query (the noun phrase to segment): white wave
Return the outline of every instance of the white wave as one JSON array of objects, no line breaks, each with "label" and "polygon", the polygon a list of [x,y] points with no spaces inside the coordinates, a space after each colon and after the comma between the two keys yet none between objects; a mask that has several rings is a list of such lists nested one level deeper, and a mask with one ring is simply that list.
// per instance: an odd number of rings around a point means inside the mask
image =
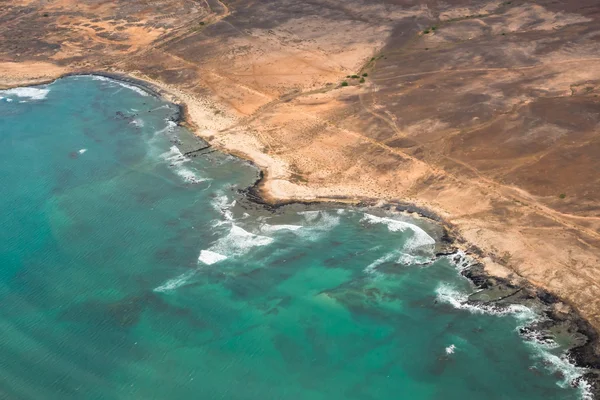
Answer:
[{"label": "white wave", "polygon": [[305,229],[301,231],[302,236],[313,241],[317,240],[323,236],[327,232],[331,230],[340,223],[340,215],[333,215],[325,211],[304,211],[297,213],[303,216],[306,223],[302,225]]},{"label": "white wave", "polygon": [[80,153],[78,154],[83,154],[88,150],[84,148],[82,150],[81,148],[78,152]]},{"label": "white wave", "polygon": [[6,98],[6,102],[13,102],[13,99],[9,98]]},{"label": "white wave", "polygon": [[374,224],[385,224],[390,232],[404,232],[408,230],[413,232],[412,236],[405,245],[405,250],[424,250],[422,249],[432,250],[435,245],[435,240],[430,236],[421,228],[416,225],[402,221],[383,217],[379,217],[365,213],[362,221]]},{"label": "white wave", "polygon": [[179,176],[183,178],[183,180],[189,183],[193,184],[197,184],[202,182],[207,181],[207,178],[200,177],[193,171],[189,169],[185,168],[179,168],[176,172]]},{"label": "white wave", "polygon": [[179,175],[184,181],[190,183],[195,184],[206,181],[209,179],[200,176],[192,170],[183,166],[184,162],[185,163],[191,160],[185,157],[181,152],[177,146],[172,146],[168,152],[161,154],[161,158],[168,162],[170,166],[174,168],[177,175]]},{"label": "white wave", "polygon": [[363,270],[365,273],[372,274],[376,272],[376,268],[383,263],[391,261],[397,257],[398,253],[395,251],[393,251],[377,259],[370,264]]},{"label": "white wave", "polygon": [[311,222],[317,219],[321,213],[321,211],[302,211],[298,212],[299,215],[303,215],[306,221]]},{"label": "white wave", "polygon": [[207,265],[211,265],[224,260],[228,258],[227,257],[221,254],[208,250],[202,250],[199,256],[198,261],[203,263]]},{"label": "white wave", "polygon": [[445,348],[445,353],[448,355],[454,354],[455,350],[456,350],[456,346],[453,344],[451,344],[451,345]]},{"label": "white wave", "polygon": [[258,235],[251,233],[232,223],[232,226],[229,232],[226,236],[219,239],[217,241],[209,250],[226,256],[237,256],[245,254],[250,249],[254,247],[259,247],[269,245],[275,240],[266,236]]},{"label": "white wave", "polygon": [[302,228],[302,226],[298,225],[288,225],[284,224],[278,225],[272,225],[264,223],[260,227],[261,232],[269,233],[281,231],[283,230],[288,231],[296,231]]},{"label": "white wave", "polygon": [[133,91],[143,96],[149,96],[149,93],[141,88],[135,85],[129,84],[119,80],[97,75],[90,75],[93,80],[109,82],[123,87]]},{"label": "white wave", "polygon": [[159,130],[154,133],[155,136],[158,135],[174,132],[173,131],[176,126],[177,128],[177,124],[173,121],[166,119],[167,124],[166,124],[165,128]]},{"label": "white wave", "polygon": [[592,400],[593,396],[591,390],[591,385],[584,379],[582,377],[587,371],[585,368],[577,367],[566,355],[558,356],[544,349],[544,347],[534,344],[532,346],[537,353],[537,357],[541,358],[546,369],[552,374],[560,373],[560,375],[564,378],[556,383],[560,388],[578,387],[579,389],[582,400]]},{"label": "white wave", "polygon": [[233,215],[231,208],[235,206],[236,202],[235,200],[229,202],[229,198],[220,191],[219,194],[215,197],[211,203],[212,207],[224,217],[225,221],[216,221],[212,226],[219,226],[228,223],[232,222],[234,220]]},{"label": "white wave", "polygon": [[165,283],[155,288],[153,292],[165,292],[170,291],[179,287],[187,283],[190,278],[196,274],[197,270],[191,270],[165,282]]},{"label": "white wave", "polygon": [[133,119],[130,123],[135,126],[141,128],[145,126],[145,124],[143,120],[139,118]]},{"label": "white wave", "polygon": [[175,166],[180,165],[190,160],[184,156],[181,152],[177,146],[171,146],[169,151],[162,154],[161,155],[162,158],[170,163],[170,165]]},{"label": "white wave", "polygon": [[32,100],[40,100],[45,99],[50,90],[46,88],[24,87],[16,88],[0,91],[1,94],[16,96],[20,98],[28,98]]},{"label": "white wave", "polygon": [[472,304],[468,302],[469,295],[463,292],[457,290],[448,284],[442,283],[436,288],[436,297],[439,302],[449,304],[458,309],[465,310],[475,314],[508,315],[512,315],[518,320],[529,324],[540,320],[541,316],[531,309],[523,305],[517,304],[513,304],[500,307],[488,304]]},{"label": "white wave", "polygon": [[401,252],[397,262],[401,264],[409,266],[410,265],[428,265],[434,262],[437,259],[433,255],[425,257],[426,256],[420,256],[407,253]]}]

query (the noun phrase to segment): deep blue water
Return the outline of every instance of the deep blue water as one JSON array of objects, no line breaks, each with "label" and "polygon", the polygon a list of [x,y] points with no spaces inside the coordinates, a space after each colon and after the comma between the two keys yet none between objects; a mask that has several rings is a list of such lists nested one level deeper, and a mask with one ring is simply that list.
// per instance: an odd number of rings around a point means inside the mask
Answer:
[{"label": "deep blue water", "polygon": [[[462,303],[472,288],[448,258],[432,259],[435,227],[424,221],[376,210],[290,207],[274,214],[248,206],[236,191],[253,183],[258,172],[240,160],[216,152],[190,159],[181,155],[204,144],[170,121],[176,108],[135,88],[102,78],[72,77],[44,86],[0,93],[0,399],[263,399],[577,399],[582,393],[566,384],[578,371],[559,358],[562,351],[523,341],[515,329],[536,316],[520,306],[506,315],[490,315]],[[556,373],[561,367],[568,377]]]}]

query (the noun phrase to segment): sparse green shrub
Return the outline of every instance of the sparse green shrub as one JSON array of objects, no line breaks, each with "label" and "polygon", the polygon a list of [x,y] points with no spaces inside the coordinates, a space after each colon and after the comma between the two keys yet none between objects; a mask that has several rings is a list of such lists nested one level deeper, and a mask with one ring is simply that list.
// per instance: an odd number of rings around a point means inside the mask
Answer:
[{"label": "sparse green shrub", "polygon": [[359,82],[362,83],[366,82],[365,81],[364,77],[362,78],[361,78]]},{"label": "sparse green shrub", "polygon": [[431,29],[433,31],[435,31],[437,28],[437,26],[432,26]]},{"label": "sparse green shrub", "polygon": [[351,76],[351,78],[356,79],[360,78],[359,77],[359,76],[355,74]]},{"label": "sparse green shrub", "polygon": [[49,15],[49,13],[45,12],[47,13],[43,13],[43,17],[48,17]]},{"label": "sparse green shrub", "polygon": [[203,21],[199,22],[199,25],[203,25],[202,26],[206,24],[204,23],[206,22]]},{"label": "sparse green shrub", "polygon": [[364,77],[368,77],[368,73],[363,73],[362,76]]},{"label": "sparse green shrub", "polygon": [[561,193],[559,196],[559,198],[564,199],[566,198],[566,194],[565,193]]},{"label": "sparse green shrub", "polygon": [[346,78],[351,78],[351,75],[347,75]]},{"label": "sparse green shrub", "polygon": [[427,29],[423,31],[424,34],[428,34],[431,32],[429,31],[431,30]]},{"label": "sparse green shrub", "polygon": [[372,57],[370,61],[375,61],[375,57]]},{"label": "sparse green shrub", "polygon": [[347,81],[343,81],[341,84],[342,87],[348,86],[349,85]]}]

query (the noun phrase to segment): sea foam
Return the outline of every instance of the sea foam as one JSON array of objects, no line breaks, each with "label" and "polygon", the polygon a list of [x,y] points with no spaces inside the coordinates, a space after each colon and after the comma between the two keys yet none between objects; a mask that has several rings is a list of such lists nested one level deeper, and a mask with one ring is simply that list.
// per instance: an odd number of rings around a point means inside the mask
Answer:
[{"label": "sea foam", "polygon": [[153,292],[165,292],[173,290],[183,285],[188,282],[188,280],[196,274],[197,270],[191,270],[165,282],[165,283],[155,288]]},{"label": "sea foam", "polygon": [[203,263],[207,265],[211,265],[224,260],[228,258],[227,257],[221,254],[208,250],[202,250],[198,258],[198,261]]},{"label": "sea foam", "polygon": [[135,92],[143,96],[149,96],[149,93],[146,91],[137,86],[130,84],[124,82],[119,80],[97,75],[91,75],[92,79],[98,81],[104,81],[119,85],[120,86],[126,88]]},{"label": "sea foam", "polygon": [[20,98],[28,98],[32,100],[41,100],[45,99],[50,90],[46,88],[24,87],[20,88],[16,88],[0,91],[0,94],[16,96]]},{"label": "sea foam", "polygon": [[182,165],[187,162],[191,160],[184,156],[181,152],[177,146],[171,146],[169,151],[160,155],[164,160],[168,162],[170,167],[174,168],[176,174],[180,176],[184,181],[189,183],[194,184],[200,183],[206,181],[207,179],[200,176],[194,171]]},{"label": "sea foam", "polygon": [[251,233],[232,223],[229,233],[225,236],[217,240],[217,241],[209,250],[216,253],[222,254],[226,256],[237,256],[245,254],[250,248],[265,246],[270,244],[275,240],[269,237]]},{"label": "sea foam", "polygon": [[385,224],[390,232],[404,232],[408,230],[412,231],[413,233],[412,237],[408,240],[404,247],[407,250],[433,250],[436,241],[422,229],[416,225],[402,221],[384,217],[380,217],[365,213],[362,221],[374,224]]},{"label": "sea foam", "polygon": [[455,350],[456,350],[456,346],[453,344],[451,344],[451,345],[445,348],[445,353],[448,355],[454,354]]},{"label": "sea foam", "polygon": [[[501,316],[508,315],[512,315],[519,323],[516,329],[518,331],[524,326],[528,326],[544,318],[533,310],[523,305],[513,304],[501,307],[485,304],[472,304],[468,302],[468,294],[459,291],[449,285],[441,283],[436,290],[436,297],[439,302],[449,304],[458,309],[464,310],[476,314],[488,314]],[[565,388],[572,386],[578,386],[582,400],[593,400],[590,384],[581,377],[587,372],[585,368],[578,367],[570,360],[566,354],[558,356],[548,351],[557,347],[554,342],[531,340],[524,341],[534,350],[537,358],[542,360],[545,367],[551,373],[555,373],[559,372],[564,378],[557,383],[558,386]],[[454,353],[455,348],[451,349]]]}]

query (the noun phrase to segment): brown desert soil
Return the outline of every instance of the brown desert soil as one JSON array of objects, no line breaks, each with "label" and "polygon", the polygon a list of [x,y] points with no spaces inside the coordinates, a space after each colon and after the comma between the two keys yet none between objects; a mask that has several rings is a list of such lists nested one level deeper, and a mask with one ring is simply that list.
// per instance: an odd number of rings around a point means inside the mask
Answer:
[{"label": "brown desert soil", "polygon": [[[556,1],[412,0],[290,0],[270,1],[116,0],[25,0],[0,4],[0,88],[46,82],[66,74],[97,72],[137,78],[153,86],[171,101],[185,105],[187,125],[214,147],[253,161],[265,173],[256,190],[270,203],[326,201],[378,204],[408,203],[427,214],[439,216],[459,246],[480,259],[486,274],[509,284],[536,288],[544,297],[548,291],[558,297],[551,303],[558,314],[580,313],[596,330],[600,329],[600,6],[596,0]],[[594,331],[587,328],[592,339],[586,352],[599,353]]]}]

